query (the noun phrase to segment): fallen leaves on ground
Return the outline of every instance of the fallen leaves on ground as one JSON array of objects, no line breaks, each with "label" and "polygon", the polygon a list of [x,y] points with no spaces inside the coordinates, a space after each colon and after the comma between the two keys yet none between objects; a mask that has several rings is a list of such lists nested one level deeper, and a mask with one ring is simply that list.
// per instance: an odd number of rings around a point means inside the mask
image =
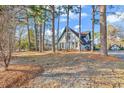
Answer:
[{"label": "fallen leaves on ground", "polygon": [[1,71],[0,74],[0,87],[2,88],[6,87],[4,88],[9,87],[18,87],[22,84],[30,79],[35,77],[36,74],[43,72],[43,68],[41,66],[35,65],[26,65],[22,64],[16,65],[18,64],[12,64],[14,65],[10,65],[8,69],[8,71]]},{"label": "fallen leaves on ground", "polygon": [[83,58],[88,59],[99,61],[102,62],[109,62],[114,61],[112,62],[122,61],[122,60],[116,57],[112,56],[103,56],[99,54],[91,54]]},{"label": "fallen leaves on ground", "polygon": [[[112,56],[101,56],[101,55],[97,53],[85,52],[79,53],[79,51],[77,52],[73,51],[71,52],[67,52],[63,51],[65,52],[58,52],[54,54],[50,52],[39,53],[35,52],[31,52],[26,53],[26,52],[19,54],[21,53],[15,53],[16,55],[16,59],[14,59],[16,64],[38,64],[39,66],[43,66],[45,71],[39,75],[37,77],[35,74],[35,78],[34,78],[23,84],[22,85],[21,87],[39,87],[43,88],[49,87],[47,88],[60,87],[122,87],[124,86],[123,81],[124,83],[124,80],[121,75],[122,74],[124,73],[124,68],[123,64],[124,64],[122,60],[116,57]],[[121,82],[121,83],[118,82],[122,81]],[[120,76],[119,78],[117,77]]]}]

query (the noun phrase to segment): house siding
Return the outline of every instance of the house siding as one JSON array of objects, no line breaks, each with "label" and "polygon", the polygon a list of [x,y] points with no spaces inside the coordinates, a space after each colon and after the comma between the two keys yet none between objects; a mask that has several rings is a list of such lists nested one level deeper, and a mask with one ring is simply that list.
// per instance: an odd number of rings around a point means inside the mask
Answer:
[{"label": "house siding", "polygon": [[[70,35],[70,39],[68,40],[68,44],[66,44],[66,35],[65,34],[67,33],[64,33],[64,34],[60,40],[58,44],[59,46],[57,47],[61,50],[66,49],[68,46],[68,49],[74,50],[78,50],[79,48],[79,39],[74,33],[70,32],[69,31]],[[84,50],[85,50],[85,46],[81,44],[81,49]],[[88,35],[87,38],[89,38]]]}]

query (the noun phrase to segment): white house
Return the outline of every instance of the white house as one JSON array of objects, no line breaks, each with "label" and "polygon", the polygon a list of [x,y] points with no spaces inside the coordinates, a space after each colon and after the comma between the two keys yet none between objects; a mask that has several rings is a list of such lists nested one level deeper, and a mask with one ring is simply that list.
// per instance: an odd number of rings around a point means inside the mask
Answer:
[{"label": "white house", "polygon": [[[73,50],[78,50],[79,48],[79,33],[68,27],[65,27],[64,31],[63,32],[58,40],[58,49],[62,50],[66,49]],[[89,50],[91,45],[91,36],[90,32],[84,32],[82,33],[81,34],[80,42],[81,50]],[[68,36],[68,37],[66,40],[67,34]],[[67,33],[66,31],[68,31],[68,34]],[[67,40],[69,41],[66,41]]]},{"label": "white house", "polygon": [[115,44],[114,44],[109,48],[112,50],[120,50],[121,47],[119,45]]}]

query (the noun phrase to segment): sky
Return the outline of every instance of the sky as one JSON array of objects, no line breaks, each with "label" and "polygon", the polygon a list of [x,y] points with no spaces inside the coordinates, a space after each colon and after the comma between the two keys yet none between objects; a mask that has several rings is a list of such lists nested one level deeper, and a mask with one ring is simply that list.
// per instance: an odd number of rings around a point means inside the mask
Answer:
[{"label": "sky", "polygon": [[[81,16],[82,21],[81,19],[82,24],[81,29],[82,27],[82,31],[89,31],[91,27],[91,6],[82,6],[82,15],[81,13],[82,17]],[[77,31],[78,31],[78,28],[79,24],[78,26],[79,20],[79,14],[75,14],[70,12],[69,19],[69,27]],[[62,15],[60,19],[60,31],[62,31],[62,30],[66,25],[66,16],[67,18],[66,14],[64,15]],[[57,29],[57,19],[56,21],[56,25],[55,25]]]},{"label": "sky", "polygon": [[[124,23],[123,21],[124,19],[124,6],[118,6],[112,5],[114,6],[107,6],[107,15],[106,13],[107,17],[107,24],[119,25],[123,27]],[[83,32],[88,31],[92,31],[92,19],[91,21],[92,17],[92,6],[90,5],[85,5],[87,6],[82,6],[82,15],[81,19],[82,17],[81,23],[82,21],[81,30]],[[78,21],[79,17],[79,14],[70,13],[69,20],[69,27],[75,30],[76,31],[78,31],[78,28],[79,24],[78,26],[79,20]],[[61,15],[60,24],[60,31],[61,33],[64,28],[65,28],[66,24],[66,15]],[[100,27],[99,24],[96,24],[95,27],[95,32],[99,32]],[[57,29],[57,17],[56,20],[55,25],[56,31]],[[99,14],[97,14],[96,17],[96,19],[99,19]]]}]

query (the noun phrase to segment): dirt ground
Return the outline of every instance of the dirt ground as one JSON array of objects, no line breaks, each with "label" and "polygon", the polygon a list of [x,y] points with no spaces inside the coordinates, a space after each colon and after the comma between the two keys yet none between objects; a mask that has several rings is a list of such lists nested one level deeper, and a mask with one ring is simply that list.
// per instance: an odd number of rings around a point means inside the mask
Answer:
[{"label": "dirt ground", "polygon": [[111,56],[105,57],[100,55],[96,52],[92,53],[86,52],[78,53],[80,52],[60,52],[55,54],[51,53],[46,53],[48,52],[43,53],[29,52],[21,52],[23,53],[18,53],[14,54],[15,58],[16,59],[12,60],[12,64],[29,64],[33,65],[36,64],[40,66],[43,66],[44,72],[39,73],[35,78],[33,78],[27,82],[20,86],[20,87],[24,87],[43,88],[56,88],[54,87],[61,88],[83,88],[100,87],[104,88],[113,87],[124,87],[124,64],[123,60],[121,60],[115,57],[116,56]]}]

